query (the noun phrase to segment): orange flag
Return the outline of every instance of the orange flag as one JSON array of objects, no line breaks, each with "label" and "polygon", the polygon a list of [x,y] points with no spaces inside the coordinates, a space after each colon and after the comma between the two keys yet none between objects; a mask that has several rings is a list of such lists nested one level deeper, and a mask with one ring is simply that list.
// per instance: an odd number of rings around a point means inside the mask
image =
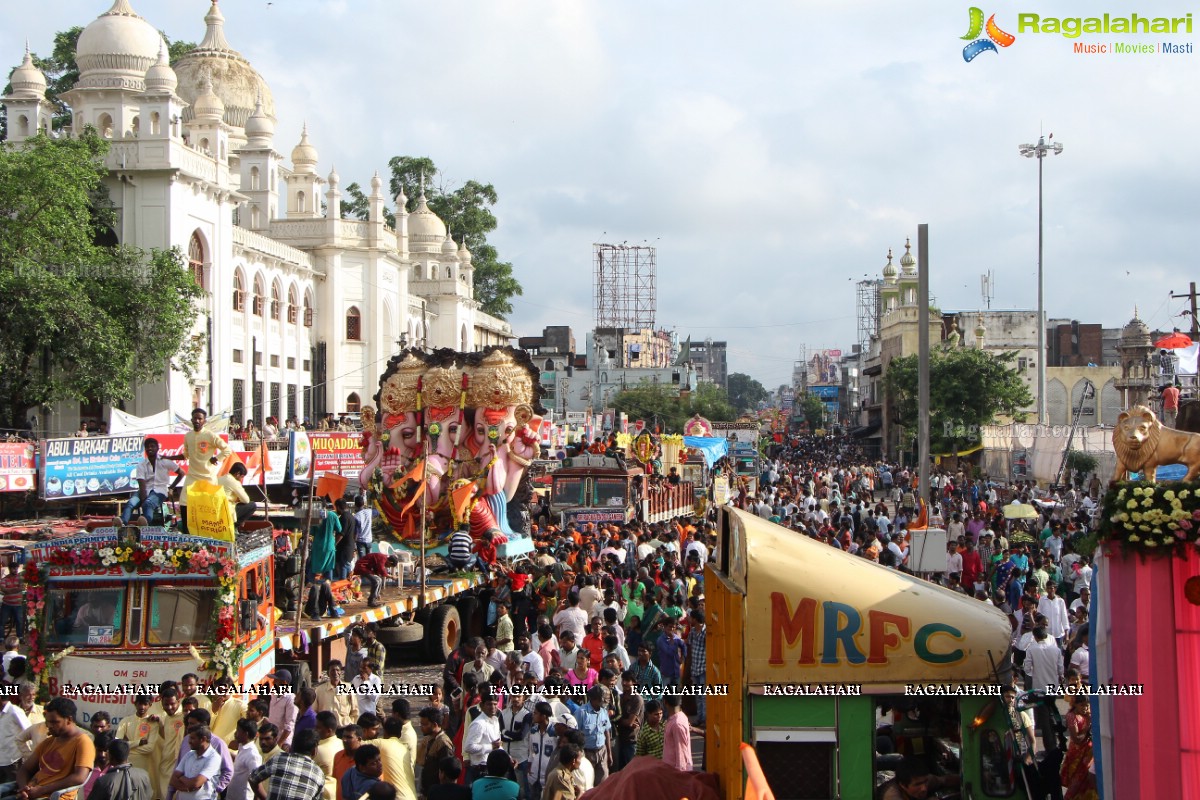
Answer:
[{"label": "orange flag", "polygon": [[218,477],[229,473],[230,470],[235,463],[245,463],[237,452],[230,451],[229,453],[221,465],[218,472]]},{"label": "orange flag", "polygon": [[916,520],[908,525],[908,530],[927,530],[929,526],[928,523],[928,509],[924,499],[918,500],[919,506],[919,512]]},{"label": "orange flag", "polygon": [[402,488],[405,483],[410,481],[414,482],[418,482],[422,480],[422,474],[423,460],[417,460],[407,474],[389,484],[389,488],[396,489]]},{"label": "orange flag", "polygon": [[461,487],[451,492],[451,497],[454,520],[459,521],[465,518],[469,508],[477,493],[477,488],[475,482],[469,482]]},{"label": "orange flag", "polygon": [[315,492],[317,496],[328,496],[334,500],[341,498],[345,492],[348,482],[347,478],[336,473],[325,473],[320,476],[317,484]]}]

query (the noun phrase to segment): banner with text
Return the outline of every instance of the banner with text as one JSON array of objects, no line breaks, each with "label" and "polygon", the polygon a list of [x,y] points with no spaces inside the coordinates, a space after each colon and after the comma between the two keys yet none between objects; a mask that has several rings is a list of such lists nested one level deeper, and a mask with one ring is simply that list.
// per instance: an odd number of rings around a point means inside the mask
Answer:
[{"label": "banner with text", "polygon": [[35,485],[36,467],[33,443],[11,442],[0,443],[0,492],[15,492],[32,490]]},{"label": "banner with text", "polygon": [[125,436],[93,437],[46,440],[42,442],[42,459],[39,484],[40,496],[52,500],[94,496],[132,491],[136,486],[134,479],[137,466],[142,458],[142,435]]},{"label": "banner with text", "polygon": [[292,481],[310,481],[326,473],[337,473],[348,478],[356,477],[364,465],[361,443],[361,435],[343,432],[293,432],[288,474]]}]

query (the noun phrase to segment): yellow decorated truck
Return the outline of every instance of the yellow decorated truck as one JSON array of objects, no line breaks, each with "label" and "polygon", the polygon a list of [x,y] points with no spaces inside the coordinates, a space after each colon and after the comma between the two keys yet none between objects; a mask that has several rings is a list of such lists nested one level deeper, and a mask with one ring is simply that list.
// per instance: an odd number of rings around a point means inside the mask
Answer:
[{"label": "yellow decorated truck", "polygon": [[943,789],[928,796],[972,798],[976,800],[1027,798],[1019,766],[1020,746],[998,688],[1010,650],[1011,628],[1007,615],[995,607],[872,562],[727,506],[721,515],[718,552],[706,575],[707,682],[710,687],[728,687],[728,694],[707,699],[706,768],[719,774],[725,799],[742,799],[744,782],[741,743],[752,745],[776,798],[878,798],[901,761],[920,761]]}]

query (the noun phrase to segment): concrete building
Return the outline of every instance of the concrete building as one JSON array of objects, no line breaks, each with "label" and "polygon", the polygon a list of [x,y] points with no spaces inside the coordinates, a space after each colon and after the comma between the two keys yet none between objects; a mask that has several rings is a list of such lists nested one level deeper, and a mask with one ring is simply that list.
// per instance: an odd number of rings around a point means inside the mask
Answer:
[{"label": "concrete building", "polygon": [[[181,248],[195,279],[207,291],[193,335],[203,346],[202,370],[190,377],[174,371],[155,385],[140,386],[124,410],[141,417],[168,409],[185,418],[195,405],[239,419],[312,418],[324,412],[358,411],[377,391],[378,372],[400,344],[473,350],[512,339],[509,323],[485,314],[474,296],[471,253],[454,241],[424,198],[395,197],[396,228],[386,225],[381,177],[371,179],[369,220],[342,219],[340,179],[336,170],[318,171],[318,149],[303,129],[287,160],[277,148],[273,99],[267,82],[226,38],[224,17],[214,1],[204,18],[204,35],[198,47],[172,65],[157,27],[136,13],[128,0],[113,0],[110,8],[81,32],[76,52],[80,81],[63,96],[73,116],[65,135],[78,136],[90,125],[111,142],[105,182],[117,211],[116,242],[147,248]],[[3,99],[9,119],[9,140],[13,145],[49,128],[51,110],[45,97],[46,79],[27,55],[11,79],[13,91]],[[82,418],[104,415],[98,403],[53,409],[40,433],[63,434],[76,430]]]},{"label": "concrete building", "polygon": [[699,380],[706,380],[716,384],[723,389],[727,389],[728,374],[727,355],[727,342],[708,339],[701,341],[694,341],[688,340],[689,350],[687,356],[696,371]]}]

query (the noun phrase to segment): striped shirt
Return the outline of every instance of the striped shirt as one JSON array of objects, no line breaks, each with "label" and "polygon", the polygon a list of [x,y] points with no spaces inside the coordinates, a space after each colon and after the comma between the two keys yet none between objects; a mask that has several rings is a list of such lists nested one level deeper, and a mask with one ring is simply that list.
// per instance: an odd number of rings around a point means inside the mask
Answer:
[{"label": "striped shirt", "polygon": [[464,531],[459,531],[454,534],[450,540],[448,552],[448,560],[454,564],[465,564],[470,560],[472,542],[470,534]]}]

